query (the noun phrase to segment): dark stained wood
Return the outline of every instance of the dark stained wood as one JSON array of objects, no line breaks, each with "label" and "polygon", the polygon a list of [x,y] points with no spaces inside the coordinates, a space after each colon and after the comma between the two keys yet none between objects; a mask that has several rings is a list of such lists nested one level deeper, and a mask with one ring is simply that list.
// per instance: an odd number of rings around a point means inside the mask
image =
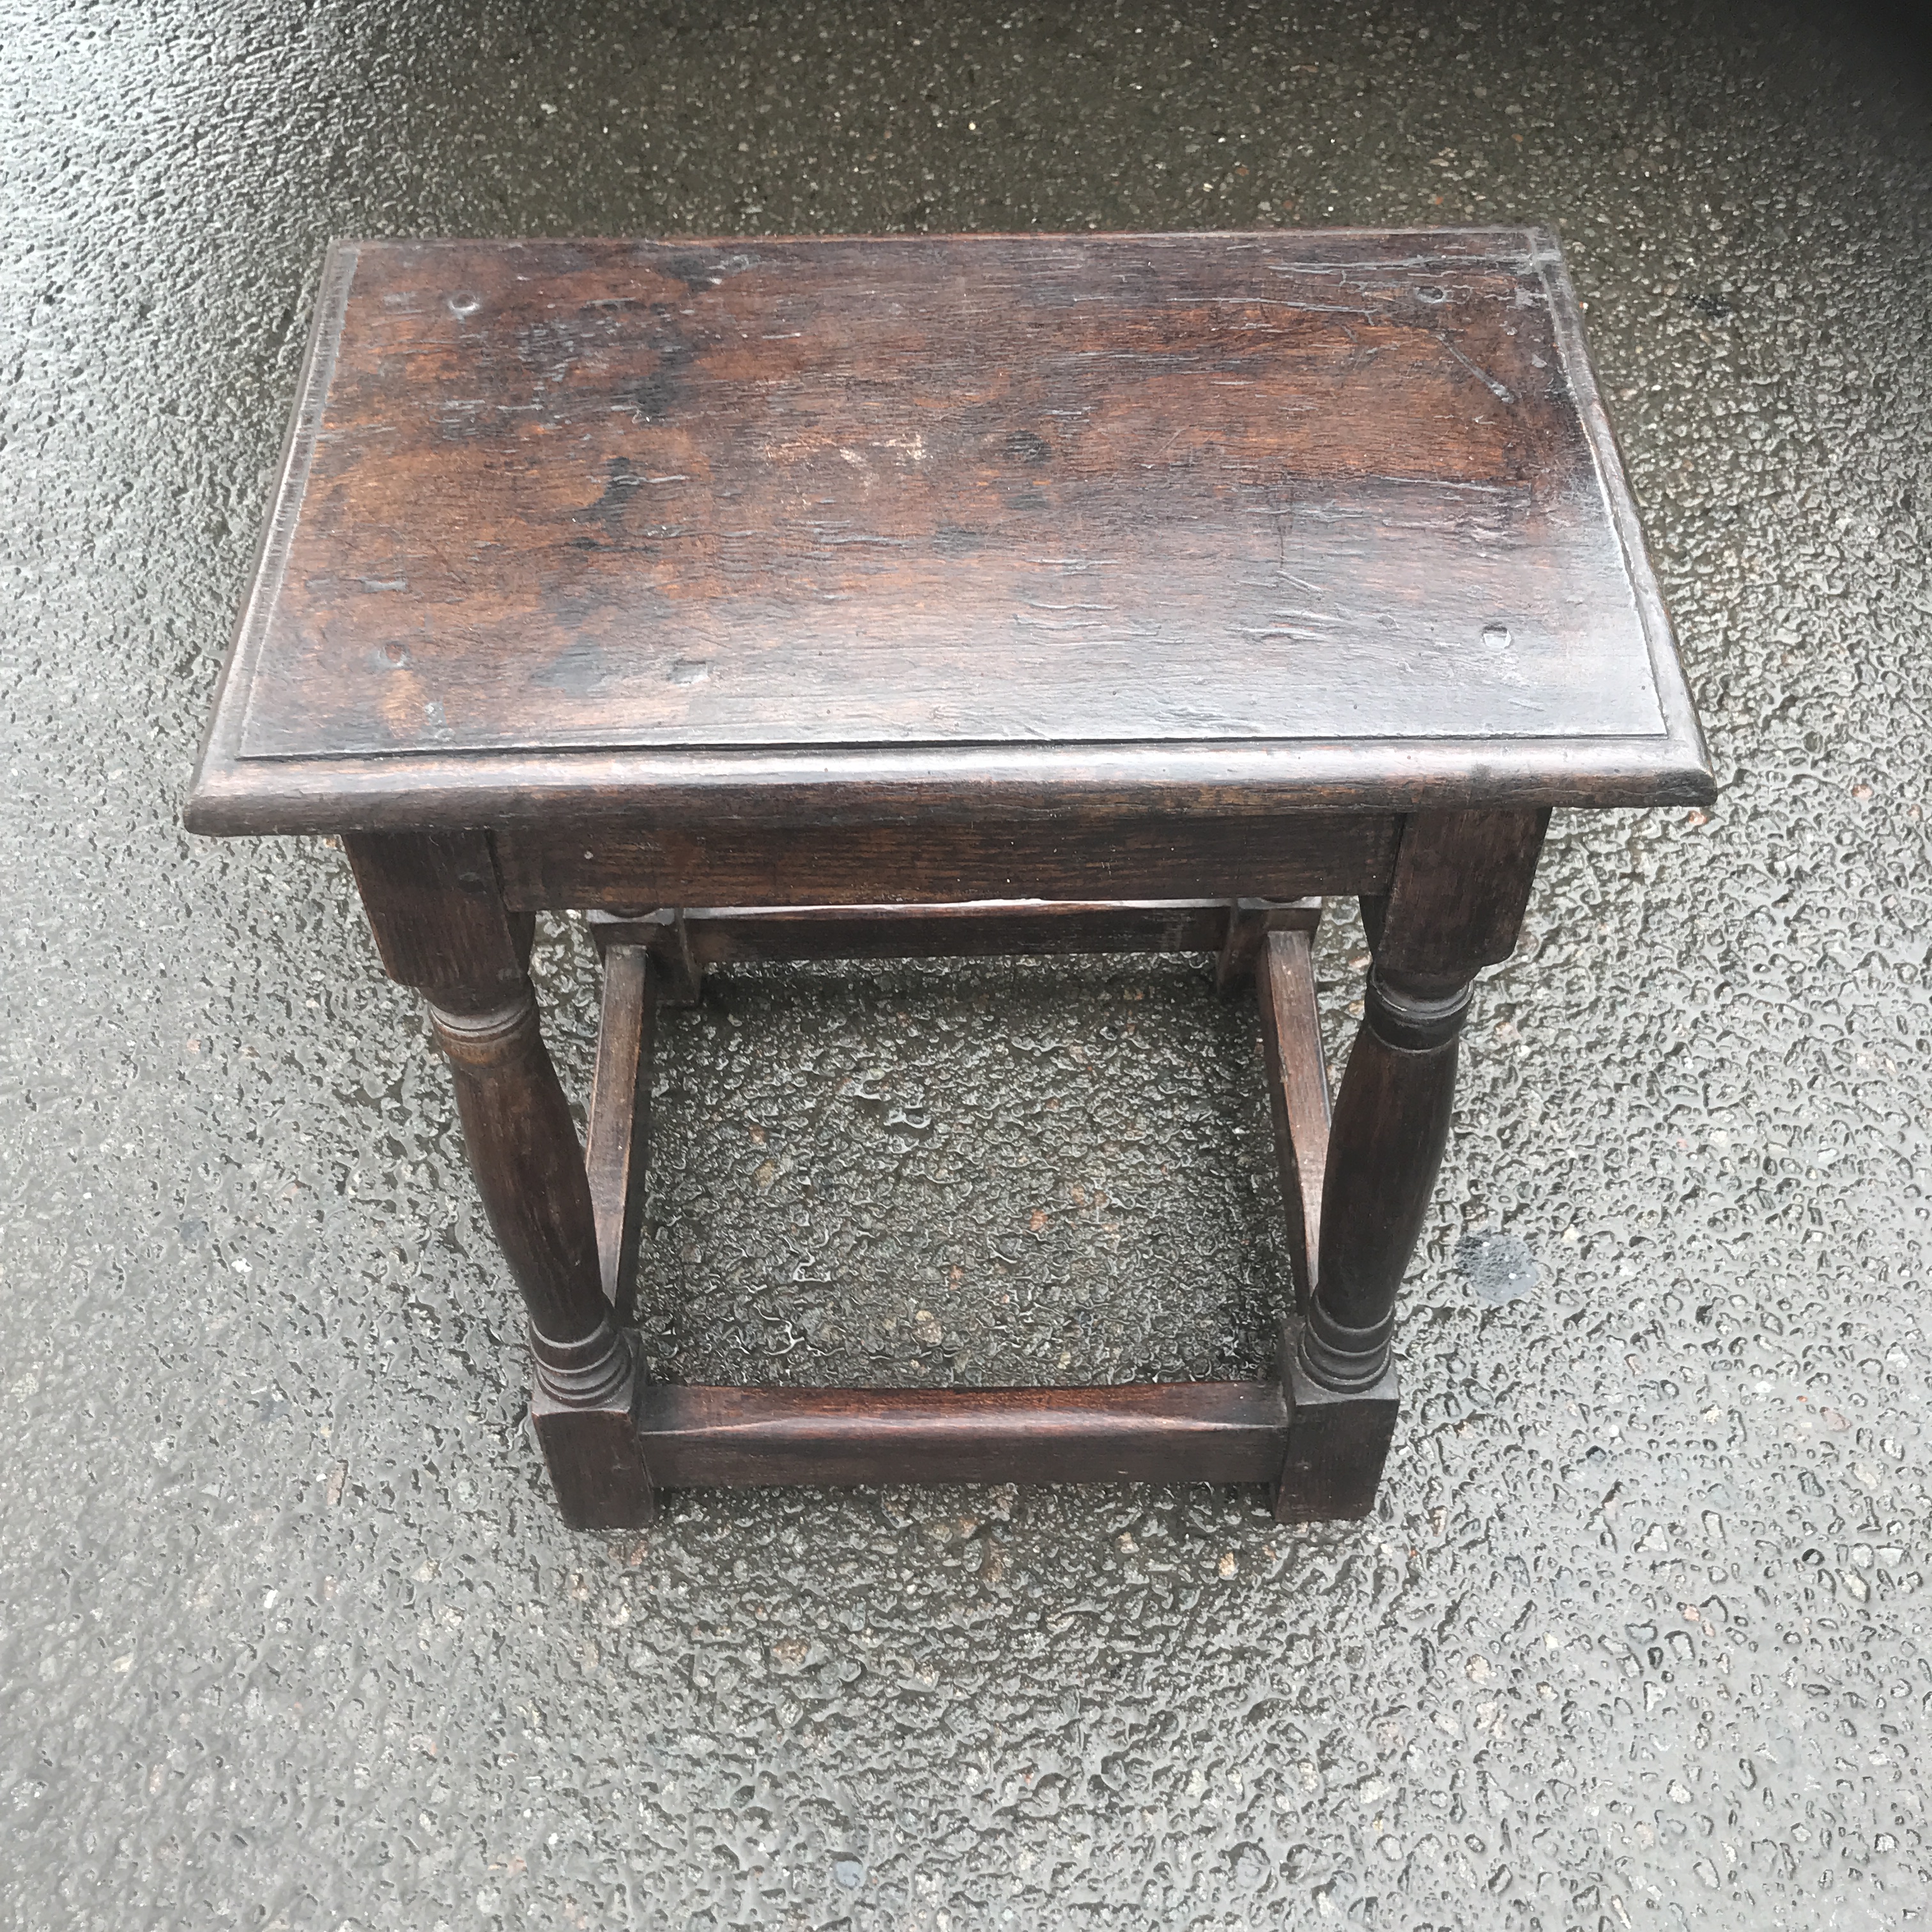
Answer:
[{"label": "dark stained wood", "polygon": [[1370,932],[1378,966],[1386,974],[1445,988],[1462,983],[1479,968],[1506,959],[1514,950],[1550,816],[1544,810],[1426,812],[1411,816],[1402,829],[1395,873],[1386,897],[1376,907]]},{"label": "dark stained wood", "polygon": [[531,1418],[565,1523],[571,1528],[586,1530],[635,1528],[648,1526],[657,1513],[655,1490],[640,1440],[636,1410],[642,1371],[634,1367],[628,1378],[607,1396],[587,1404],[562,1400],[539,1382],[532,1397]]},{"label": "dark stained wood", "polygon": [[686,1007],[697,1004],[701,996],[704,964],[693,950],[682,909],[672,907],[663,914],[665,926],[662,943],[657,949],[664,987],[663,998],[670,1004]]},{"label": "dark stained wood", "polygon": [[1396,1415],[1390,1348],[1396,1297],[1429,1208],[1451,1119],[1459,1040],[1468,1010],[1474,974],[1513,947],[1536,869],[1546,816],[1540,812],[1420,814],[1406,825],[1390,892],[1370,909],[1375,956],[1360,1028],[1345,1070],[1328,1136],[1315,1284],[1302,1312],[1285,1335],[1282,1373],[1291,1412],[1290,1444],[1276,1508],[1286,1520],[1303,1510],[1357,1498],[1365,1511],[1378,1482]]},{"label": "dark stained wood", "polygon": [[586,915],[587,928],[602,959],[616,946],[639,947],[651,954],[656,969],[654,983],[656,996],[661,1004],[677,1006],[694,1005],[700,996],[706,960],[700,959],[693,946],[682,908],[665,907],[619,913],[591,910]]},{"label": "dark stained wood", "polygon": [[1309,1306],[1304,1351],[1319,1340],[1328,1353],[1309,1362],[1316,1378],[1343,1388],[1375,1379],[1386,1359],[1395,1298],[1430,1205],[1451,1116],[1459,1034],[1468,1005],[1466,986],[1444,1000],[1429,999],[1372,974],[1363,1021],[1348,1059],[1329,1132],[1314,1295]]},{"label": "dark stained wood", "polygon": [[[526,1301],[536,1383],[531,1414],[568,1522],[615,1528],[648,1520],[657,1484],[954,1480],[1269,1480],[1284,1520],[1366,1514],[1394,1429],[1394,1308],[1442,1160],[1472,978],[1515,945],[1550,808],[1707,801],[1709,766],[1552,237],[1506,229],[1423,232],[350,244],[332,250],[271,517],[184,818],[201,832],[343,832],[386,969],[428,996],[483,1201]],[[608,1303],[634,1271],[655,1000],[696,998],[707,964],[734,959],[1075,950],[1132,945],[1214,951],[1224,986],[1256,973],[1298,1292],[1276,1382],[1102,1390],[739,1391],[646,1386]],[[608,977],[587,1157],[548,1055],[526,968],[536,911],[591,910]],[[1318,907],[1268,904],[1336,892],[1359,895],[1376,961],[1330,1123],[1309,944]]]},{"label": "dark stained wood", "polygon": [[482,1011],[450,1012],[432,1004],[431,1022],[450,1064],[468,1155],[488,1215],[520,1288],[536,1334],[557,1344],[578,1344],[609,1327],[598,1270],[592,1203],[574,1126],[542,1039],[534,997],[527,987],[503,1004]]},{"label": "dark stained wood", "polygon": [[1389,1354],[1396,1295],[1429,1210],[1451,1120],[1459,1046],[1475,972],[1514,950],[1547,824],[1547,811],[1438,812],[1415,815],[1406,823],[1390,891],[1363,904],[1376,961],[1330,1135],[1331,1162],[1322,1210],[1334,1232],[1318,1248],[1318,1293],[1305,1303],[1285,1370],[1296,1415],[1291,1455],[1322,1462],[1325,1476],[1283,1477],[1281,1498],[1316,1496],[1331,1514],[1347,1514],[1337,1500],[1349,1484],[1366,1511],[1394,1424],[1393,1384],[1384,1408],[1365,1392],[1393,1374]]},{"label": "dark stained wood", "polygon": [[640,1436],[655,1481],[661,1486],[933,1483],[1261,1482],[1274,1480],[1281,1466],[1288,1420],[1280,1390],[1274,1382],[1202,1383],[1046,1389],[750,1389],[650,1384],[640,1410]]},{"label": "dark stained wood", "polygon": [[1558,345],[1542,242],[1514,230],[1484,236],[837,238],[794,242],[356,244],[316,442],[241,735],[245,758],[650,745],[728,746],[1350,736],[1663,735],[1648,643]]},{"label": "dark stained wood", "polygon": [[593,1207],[601,1280],[605,1298],[621,1313],[628,1309],[633,1294],[643,1214],[643,1191],[648,1145],[652,1060],[658,972],[648,951],[634,944],[617,944],[604,948],[601,1020],[588,1114],[585,1166]]},{"label": "dark stained wood", "polygon": [[1291,1524],[1362,1518],[1370,1514],[1400,1411],[1396,1370],[1390,1361],[1376,1382],[1358,1391],[1342,1393],[1324,1387],[1311,1378],[1299,1358],[1300,1323],[1298,1319],[1286,1325],[1282,1346],[1284,1394],[1290,1419],[1283,1461],[1273,1497],[1276,1520]]},{"label": "dark stained wood", "polygon": [[1465,806],[1642,807],[1710,803],[1715,793],[1710,773],[1669,740],[1493,740],[1447,738],[1091,748],[1076,759],[1054,746],[940,748],[908,755],[832,749],[767,758],[734,753],[650,752],[227,762],[219,741],[200,767],[182,816],[188,830],[209,836],[597,824],[628,828],[646,808],[655,821],[694,826],[736,818],[806,826],[850,823],[854,814],[874,812],[904,823],[911,843],[925,824],[953,822],[964,806],[1004,818],[1075,809],[1087,819],[1209,814],[1235,821],[1260,811],[1405,811]]},{"label": "dark stained wood", "polygon": [[1190,785],[1228,784],[1310,805],[1635,801],[1707,793],[1710,778],[1552,237],[1516,229],[1415,232],[344,244],[332,253],[283,479],[188,816],[204,830],[498,826],[538,808],[581,823],[684,787],[732,813],[797,822],[898,792],[909,812],[944,816],[969,787],[997,814],[1087,783],[1096,812],[1179,806]]},{"label": "dark stained wood", "polygon": [[[638,917],[592,914],[590,928],[604,947],[626,943],[670,952],[681,937],[698,965],[761,962],[1051,955],[1117,952],[1214,952],[1223,944],[1230,910],[1224,901],[1132,902],[978,901],[955,904],[691,908],[674,918],[662,910]],[[1256,901],[1256,919],[1264,920],[1270,902]]]},{"label": "dark stained wood", "polygon": [[590,1198],[574,1126],[542,1037],[535,997],[526,974],[527,925],[506,909],[484,838],[469,836],[364,835],[345,842],[380,954],[392,976],[426,993],[434,1027],[450,1064],[468,1152],[486,1211],[511,1262],[537,1333],[559,1345],[578,1345],[609,1327],[598,1280]]},{"label": "dark stained wood", "polygon": [[1247,983],[1252,978],[1268,930],[1264,914],[1267,902],[1246,898],[1230,903],[1225,934],[1216,962],[1216,989],[1227,994]]},{"label": "dark stained wood", "polygon": [[432,1004],[431,1022],[451,1064],[466,1152],[490,1223],[524,1300],[536,1386],[532,1414],[566,1521],[578,1527],[634,1526],[650,1520],[655,1505],[631,1418],[640,1379],[626,1340],[613,1321],[601,1286],[592,1203],[573,1123],[541,1036],[533,996],[526,989],[506,1007],[482,1012],[448,1013]]},{"label": "dark stained wood", "polygon": [[[434,1030],[449,1063],[466,1153],[488,1217],[523,1297],[541,1408],[532,1411],[566,1520],[580,1525],[647,1520],[653,1504],[636,1449],[622,1443],[638,1380],[627,1343],[612,1322],[601,1286],[593,1207],[575,1128],[546,1047],[526,968],[530,925],[506,908],[484,838],[384,836],[348,840],[351,860],[383,961],[394,976],[427,994]],[[635,1480],[626,1501],[616,1495],[626,1468]]]},{"label": "dark stained wood", "polygon": [[1282,1192],[1290,1234],[1290,1250],[1298,1308],[1305,1308],[1315,1280],[1331,1108],[1321,1034],[1310,930],[1279,930],[1267,934],[1262,969],[1255,976]]},{"label": "dark stained wood", "polygon": [[344,844],[386,972],[400,984],[421,988],[461,988],[485,1004],[524,985],[532,921],[506,908],[488,836],[474,831],[454,833],[351,835]]},{"label": "dark stained wood", "polygon": [[1285,901],[1331,892],[1378,889],[1392,877],[1399,820],[1381,814],[1300,814],[1227,821],[1204,817],[1088,820],[1071,806],[1058,816],[1010,823],[983,820],[916,826],[881,819],[850,826],[796,829],[728,820],[694,829],[499,830],[493,842],[508,902],[516,908],[855,904],[962,901],[1021,896],[1055,900],[1234,898],[1240,891]]},{"label": "dark stained wood", "polygon": [[1245,897],[1231,902],[1226,928],[1216,960],[1216,989],[1230,994],[1252,979],[1270,933],[1295,932],[1311,934],[1318,928],[1323,904],[1320,896],[1310,896],[1283,903]]}]

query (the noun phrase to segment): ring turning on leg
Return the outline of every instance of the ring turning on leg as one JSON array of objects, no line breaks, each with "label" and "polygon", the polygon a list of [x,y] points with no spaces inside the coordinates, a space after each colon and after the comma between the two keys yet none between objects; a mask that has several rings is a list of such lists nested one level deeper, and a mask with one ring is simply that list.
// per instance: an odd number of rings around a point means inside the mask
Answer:
[{"label": "ring turning on leg", "polygon": [[422,989],[452,1073],[467,1155],[486,1213],[524,1300],[535,1381],[531,1415],[566,1520],[576,1527],[632,1527],[650,1520],[654,1503],[636,1427],[639,1374],[602,1290],[590,1188],[574,1123],[542,1036],[536,1002],[526,974],[527,932],[505,908],[486,837],[470,833],[421,836],[358,834],[346,842],[386,965],[395,979]]},{"label": "ring turning on leg", "polygon": [[1475,972],[1513,950],[1546,822],[1546,812],[1488,811],[1419,814],[1406,821],[1389,895],[1366,910],[1375,954],[1360,1026],[1337,1095],[1328,1138],[1312,1292],[1283,1334],[1282,1385],[1290,1412],[1288,1443],[1275,1504],[1278,1518],[1294,1522],[1364,1515],[1372,1508],[1394,1428],[1398,1402],[1391,1345],[1396,1296],[1430,1208],[1451,1120],[1460,1036],[1468,1015]]}]

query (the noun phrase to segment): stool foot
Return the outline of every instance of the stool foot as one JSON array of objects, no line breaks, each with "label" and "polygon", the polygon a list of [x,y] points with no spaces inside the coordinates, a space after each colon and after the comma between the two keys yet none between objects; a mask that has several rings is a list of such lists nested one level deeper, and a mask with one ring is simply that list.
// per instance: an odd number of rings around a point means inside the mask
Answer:
[{"label": "stool foot", "polygon": [[655,1496],[643,1455],[637,1412],[641,1377],[634,1367],[618,1388],[595,1406],[567,1406],[538,1384],[532,1393],[531,1416],[564,1522],[575,1529],[637,1528],[648,1526],[656,1514]]},{"label": "stool foot", "polygon": [[1276,1520],[1292,1524],[1364,1517],[1372,1510],[1392,1438],[1398,1410],[1397,1376],[1391,1362],[1367,1388],[1346,1393],[1328,1389],[1312,1379],[1300,1360],[1300,1322],[1292,1319],[1285,1327],[1282,1342],[1282,1385],[1288,1412],[1286,1450],[1274,1498]]}]

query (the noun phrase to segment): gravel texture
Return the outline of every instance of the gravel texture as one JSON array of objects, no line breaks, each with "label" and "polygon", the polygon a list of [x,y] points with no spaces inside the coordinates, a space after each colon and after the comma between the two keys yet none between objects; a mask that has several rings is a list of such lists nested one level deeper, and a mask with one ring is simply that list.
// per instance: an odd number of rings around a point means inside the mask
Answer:
[{"label": "gravel texture", "polygon": [[[5,1029],[0,1035],[0,1924],[27,1928],[1886,1928],[1923,1924],[1932,1892],[1927,1030],[1932,118],[1912,50],[1844,12],[1694,5],[1016,7],[0,4],[0,569],[4,569]],[[190,842],[176,818],[241,588],[328,236],[1488,221],[1560,229],[1720,771],[1714,812],[1558,817],[1522,951],[1480,991],[1452,1147],[1400,1330],[1406,1408],[1375,1520],[1288,1532],[1249,1490],[908,1490],[686,1496],[642,1538],[562,1530],[529,1438],[514,1300],[465,1178],[447,1089],[413,1001],[382,980],[337,850]],[[1240,1372],[1264,1365],[1285,1277],[1252,1006],[1216,1002],[1198,962],[740,971],[664,1028],[641,1327],[666,1373],[756,1378],[1066,1379]],[[592,1018],[582,930],[556,922],[539,950],[566,1079],[584,1088]],[[1338,1056],[1363,970],[1359,927],[1341,907],[1319,961]]]}]

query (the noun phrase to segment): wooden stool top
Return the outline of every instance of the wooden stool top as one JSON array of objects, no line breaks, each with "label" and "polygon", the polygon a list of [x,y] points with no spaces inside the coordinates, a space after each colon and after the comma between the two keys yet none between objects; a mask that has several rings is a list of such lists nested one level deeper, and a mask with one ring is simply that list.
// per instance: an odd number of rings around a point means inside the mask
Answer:
[{"label": "wooden stool top", "polygon": [[1070,796],[1154,811],[1234,797],[1330,812],[1484,804],[1634,805],[1707,799],[1710,772],[1553,238],[1535,230],[344,244],[333,248],[272,516],[187,816],[198,831],[278,832],[596,821],[648,811],[793,819],[848,812],[1047,808]]}]

